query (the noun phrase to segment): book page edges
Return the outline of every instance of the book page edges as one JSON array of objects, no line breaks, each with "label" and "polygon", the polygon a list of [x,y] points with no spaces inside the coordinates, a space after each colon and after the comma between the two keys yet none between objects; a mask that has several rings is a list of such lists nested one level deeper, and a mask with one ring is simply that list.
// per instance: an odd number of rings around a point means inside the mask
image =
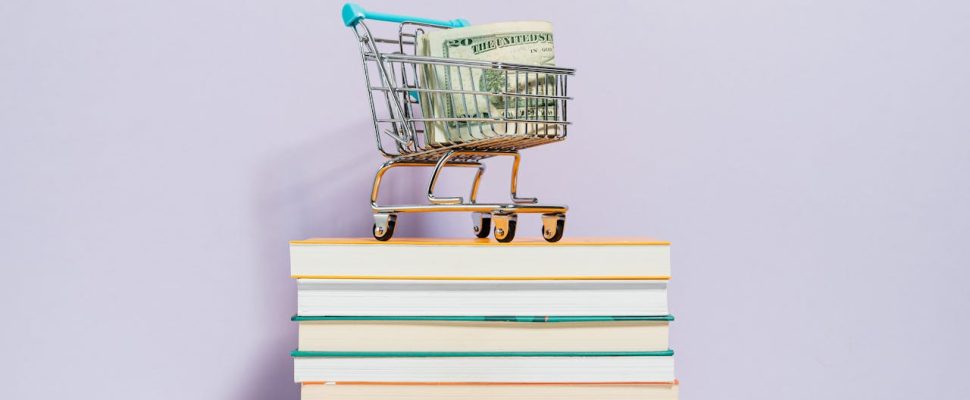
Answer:
[{"label": "book page edges", "polygon": [[671,242],[645,238],[614,238],[610,237],[598,238],[573,238],[569,237],[554,243],[547,242],[540,238],[526,238],[507,243],[501,243],[488,239],[442,238],[394,238],[388,241],[384,242],[369,238],[314,238],[290,241],[290,245],[428,245],[463,246],[587,246],[669,246]]}]

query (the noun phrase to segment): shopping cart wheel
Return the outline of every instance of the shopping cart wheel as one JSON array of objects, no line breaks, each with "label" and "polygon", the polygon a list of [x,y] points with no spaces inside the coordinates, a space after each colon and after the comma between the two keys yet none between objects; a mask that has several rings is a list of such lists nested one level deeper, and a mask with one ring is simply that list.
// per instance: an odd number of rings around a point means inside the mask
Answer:
[{"label": "shopping cart wheel", "polygon": [[494,238],[499,242],[506,243],[510,242],[514,239],[517,220],[517,216],[514,214],[496,214],[491,217],[494,221]]},{"label": "shopping cart wheel", "polygon": [[396,214],[375,214],[374,217],[375,222],[372,231],[374,238],[380,241],[388,241],[393,235],[396,222]]},{"label": "shopping cart wheel", "polygon": [[473,231],[476,237],[481,238],[487,238],[490,232],[491,228],[491,215],[487,213],[472,213],[473,225]]},{"label": "shopping cart wheel", "polygon": [[543,214],[542,219],[543,224],[542,231],[542,235],[545,240],[549,242],[558,242],[562,237],[564,232],[565,214]]}]

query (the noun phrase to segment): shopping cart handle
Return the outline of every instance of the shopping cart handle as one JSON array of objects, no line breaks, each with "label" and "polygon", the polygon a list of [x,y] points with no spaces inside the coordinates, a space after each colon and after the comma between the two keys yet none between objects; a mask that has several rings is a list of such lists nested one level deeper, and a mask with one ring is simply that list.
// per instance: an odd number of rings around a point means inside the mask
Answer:
[{"label": "shopping cart handle", "polygon": [[445,26],[454,28],[463,27],[470,25],[468,21],[464,19],[455,19],[447,21],[417,17],[389,14],[367,11],[357,4],[353,3],[346,3],[342,9],[342,16],[344,24],[348,27],[356,26],[362,19],[367,19],[390,22],[412,22],[436,25]]}]

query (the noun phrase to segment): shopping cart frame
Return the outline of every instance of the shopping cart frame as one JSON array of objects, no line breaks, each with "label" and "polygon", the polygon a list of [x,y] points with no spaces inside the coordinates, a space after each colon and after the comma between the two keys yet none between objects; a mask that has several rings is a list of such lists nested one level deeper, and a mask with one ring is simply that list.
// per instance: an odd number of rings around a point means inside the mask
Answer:
[{"label": "shopping cart frame", "polygon": [[[495,239],[500,242],[511,242],[515,236],[518,214],[535,213],[542,215],[542,237],[554,243],[563,236],[567,205],[539,204],[538,198],[518,196],[518,174],[522,149],[565,140],[568,123],[565,104],[573,98],[566,96],[566,78],[573,75],[576,70],[568,68],[432,57],[416,55],[416,42],[425,29],[444,29],[466,26],[467,22],[459,19],[444,21],[369,12],[353,4],[346,4],[342,13],[345,24],[354,31],[359,48],[378,149],[386,159],[375,175],[370,202],[374,217],[373,234],[376,240],[389,240],[393,235],[398,213],[455,212],[472,212],[474,235],[486,239],[492,226]],[[427,191],[427,204],[382,205],[377,202],[386,171],[402,167],[433,168]],[[430,70],[437,75],[440,67],[450,74],[452,70],[485,71],[505,77],[505,90],[483,91],[479,88],[428,88],[418,83],[420,74]],[[470,95],[477,110],[478,98],[492,99],[500,98],[507,112],[501,117],[423,115],[420,99],[432,103],[435,96],[466,99]],[[510,203],[479,203],[477,199],[479,186],[486,167],[482,160],[495,156],[511,157]],[[443,170],[450,167],[476,169],[468,198],[435,196],[435,188]],[[384,38],[373,35],[365,20],[398,23],[397,38]],[[431,140],[428,132],[435,128],[448,132],[445,140]],[[502,135],[490,134],[496,125],[504,128]],[[509,82],[514,76],[515,82],[510,89]],[[518,107],[524,103],[524,114]]]}]

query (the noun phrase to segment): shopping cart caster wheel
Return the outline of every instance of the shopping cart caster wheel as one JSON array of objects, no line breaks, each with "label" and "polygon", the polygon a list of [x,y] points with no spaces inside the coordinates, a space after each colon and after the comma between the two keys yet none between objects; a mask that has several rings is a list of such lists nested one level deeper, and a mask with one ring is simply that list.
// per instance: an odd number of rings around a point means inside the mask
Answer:
[{"label": "shopping cart caster wheel", "polygon": [[550,214],[548,215],[543,215],[542,220],[543,224],[542,229],[542,235],[545,240],[549,242],[558,242],[562,237],[564,232],[565,216],[564,214]]},{"label": "shopping cart caster wheel", "polygon": [[374,217],[375,221],[372,232],[375,239],[382,241],[388,241],[393,235],[396,222],[396,214],[375,214]]},{"label": "shopping cart caster wheel", "polygon": [[490,214],[484,213],[472,213],[473,225],[473,231],[476,237],[481,238],[487,238],[490,232],[491,228],[491,223],[492,219]]},{"label": "shopping cart caster wheel", "polygon": [[517,221],[517,217],[515,214],[497,215],[492,216],[494,224],[494,238],[499,242],[506,243],[510,242],[514,239]]}]

